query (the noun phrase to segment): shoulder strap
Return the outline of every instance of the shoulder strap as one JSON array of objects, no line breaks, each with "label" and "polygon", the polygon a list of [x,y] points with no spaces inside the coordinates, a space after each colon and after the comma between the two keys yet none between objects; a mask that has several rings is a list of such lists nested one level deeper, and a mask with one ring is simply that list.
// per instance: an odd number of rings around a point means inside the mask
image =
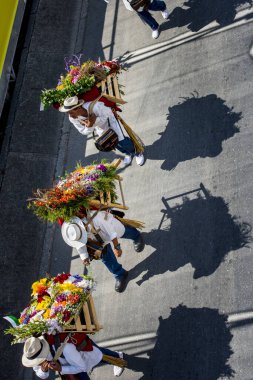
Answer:
[{"label": "shoulder strap", "polygon": [[53,361],[55,361],[55,362],[59,359],[63,352],[65,346],[68,342],[68,341],[71,336],[71,331],[64,340],[64,342],[60,344],[60,345],[57,349],[54,356]]},{"label": "shoulder strap", "polygon": [[100,97],[98,97],[93,101],[90,103],[87,112],[88,110],[88,119],[91,113],[92,115],[93,109],[95,105],[103,95],[102,93],[101,95],[98,96]]}]

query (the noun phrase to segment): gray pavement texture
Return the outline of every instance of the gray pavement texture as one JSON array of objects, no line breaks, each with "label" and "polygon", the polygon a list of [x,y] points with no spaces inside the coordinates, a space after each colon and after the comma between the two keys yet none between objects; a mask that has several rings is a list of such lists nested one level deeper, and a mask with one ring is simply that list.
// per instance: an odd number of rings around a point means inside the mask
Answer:
[{"label": "gray pavement texture", "polygon": [[[37,221],[26,208],[25,202],[34,188],[49,186],[54,178],[65,169],[71,170],[77,161],[88,163],[103,156],[95,151],[92,140],[80,136],[63,116],[53,110],[39,113],[39,91],[54,85],[54,80],[63,69],[63,56],[83,52],[85,58],[110,58],[130,52],[129,71],[123,73],[122,78],[128,103],[124,106],[123,116],[146,143],[146,164],[140,168],[134,163],[121,171],[129,211],[126,216],[145,221],[144,236],[147,248],[137,255],[129,242],[122,242],[124,254],[120,260],[129,273],[130,280],[124,294],[114,293],[114,279],[100,262],[92,263],[90,270],[99,283],[94,296],[99,318],[104,327],[94,338],[101,344],[126,352],[130,368],[123,373],[122,379],[193,380],[252,379],[252,319],[240,321],[240,312],[253,311],[252,298],[252,176],[252,81],[253,63],[248,53],[252,40],[252,7],[243,0],[218,2],[190,1],[184,4],[180,0],[167,2],[172,14],[171,19],[163,23],[161,36],[156,42],[151,39],[150,30],[133,14],[127,11],[119,0],[113,0],[107,5],[101,0],[67,2],[42,0],[35,3],[31,18],[31,27],[24,50],[23,67],[19,76],[6,140],[0,200],[1,204],[1,287],[1,315],[18,313],[28,301],[30,283],[48,271],[53,275],[64,270],[82,274],[83,268],[77,253],[70,250],[62,240],[59,227],[47,227]],[[10,339],[1,337],[1,379],[32,379],[31,371],[24,371],[20,364],[21,347],[9,347]],[[158,53],[158,44],[193,32],[193,39]],[[106,366],[93,371],[91,378],[108,380],[113,377],[111,366]],[[140,54],[138,59],[131,61],[131,53],[143,48],[152,54]],[[230,317],[239,315],[237,323],[230,323]],[[207,28],[204,35],[197,35],[203,28]],[[157,20],[162,23],[161,14],[156,14]],[[113,153],[106,157],[116,157]]]}]

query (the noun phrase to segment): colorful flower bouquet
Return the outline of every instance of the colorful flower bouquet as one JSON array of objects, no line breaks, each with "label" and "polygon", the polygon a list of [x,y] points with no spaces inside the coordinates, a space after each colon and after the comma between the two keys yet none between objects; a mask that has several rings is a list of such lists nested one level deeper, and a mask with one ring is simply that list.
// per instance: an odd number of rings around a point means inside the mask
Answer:
[{"label": "colorful flower bouquet", "polygon": [[52,188],[48,190],[37,190],[34,194],[35,198],[30,199],[28,205],[39,218],[50,222],[54,222],[60,219],[68,220],[72,217],[77,215],[81,208],[90,209],[90,201],[99,199],[101,192],[106,195],[109,191],[113,203],[117,198],[115,187],[115,180],[117,179],[116,168],[114,165],[107,163],[103,160],[100,164],[83,167],[79,166],[75,171],[67,175],[63,178]]},{"label": "colorful flower bouquet", "polygon": [[19,319],[19,325],[5,330],[5,334],[10,334],[14,336],[13,344],[23,342],[28,338],[32,336],[39,336],[44,333],[55,334],[62,331],[63,326],[68,326],[71,319],[77,315],[91,293],[95,288],[95,283],[91,276],[65,274],[65,272],[53,278],[44,278],[32,284],[32,298],[30,303],[22,312]]},{"label": "colorful flower bouquet", "polygon": [[56,108],[63,104],[65,99],[76,95],[80,97],[91,90],[95,85],[105,79],[110,74],[120,72],[121,68],[120,64],[116,61],[104,61],[100,63],[90,60],[83,63],[80,62],[81,55],[79,56],[75,56],[69,60],[65,58],[66,69],[67,73],[66,76],[61,75],[56,88],[42,91],[41,96],[41,101],[44,107],[47,108],[52,105]]}]

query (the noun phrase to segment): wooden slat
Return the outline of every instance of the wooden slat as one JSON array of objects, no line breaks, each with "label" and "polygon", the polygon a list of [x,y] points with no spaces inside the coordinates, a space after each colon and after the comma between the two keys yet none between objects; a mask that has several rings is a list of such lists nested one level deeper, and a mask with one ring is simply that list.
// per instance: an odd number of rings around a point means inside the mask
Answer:
[{"label": "wooden slat", "polygon": [[90,297],[89,300],[90,309],[92,313],[93,321],[94,324],[96,328],[97,329],[99,330],[100,329],[100,325],[98,321],[95,307],[94,302],[92,297]]},{"label": "wooden slat", "polygon": [[120,191],[122,199],[123,206],[125,207],[125,201],[123,192],[122,183],[121,182],[123,181],[119,180],[118,182],[119,182]]},{"label": "wooden slat", "polygon": [[78,316],[75,320],[75,325],[77,330],[78,330],[81,329],[79,330],[83,329],[83,325],[81,323],[80,316]]},{"label": "wooden slat", "polygon": [[120,94],[118,81],[116,75],[112,78],[114,93],[116,98],[121,98],[121,95]]},{"label": "wooden slat", "polygon": [[110,95],[110,96],[114,96],[112,86],[111,75],[109,75],[109,77],[108,75],[106,79],[107,81],[107,86],[106,93]]},{"label": "wooden slat", "polygon": [[[87,330],[92,331],[93,331],[92,323],[91,322],[91,318],[89,310],[87,303],[86,302],[83,306],[83,310],[85,318],[85,319]],[[90,302],[90,298],[89,298],[87,302]]]},{"label": "wooden slat", "polygon": [[106,203],[109,204],[107,203],[111,204],[111,194],[108,190],[107,195]]},{"label": "wooden slat", "polygon": [[104,97],[111,101],[115,103],[122,104],[126,104],[127,102],[125,101],[121,98],[120,98],[106,94],[103,94],[103,98]]},{"label": "wooden slat", "polygon": [[100,200],[101,204],[104,204],[105,203],[104,199],[104,195],[102,191],[100,191]]}]

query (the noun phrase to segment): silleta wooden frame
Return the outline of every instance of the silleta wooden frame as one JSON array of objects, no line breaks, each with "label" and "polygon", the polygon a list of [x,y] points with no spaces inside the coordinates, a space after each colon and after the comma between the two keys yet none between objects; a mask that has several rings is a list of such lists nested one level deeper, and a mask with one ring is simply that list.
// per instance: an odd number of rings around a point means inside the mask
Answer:
[{"label": "silleta wooden frame", "polygon": [[125,104],[127,102],[122,99],[119,88],[119,85],[116,72],[112,74],[108,75],[104,80],[97,84],[97,88],[101,87],[101,91],[103,95],[103,97],[105,97],[109,100],[115,103],[121,104]]},{"label": "silleta wooden frame", "polygon": [[87,302],[83,304],[82,308],[79,313],[76,317],[72,317],[68,322],[68,326],[64,326],[64,332],[81,332],[91,334],[93,334],[97,332],[101,329],[103,328],[98,321],[95,307],[92,295],[89,295]]}]

